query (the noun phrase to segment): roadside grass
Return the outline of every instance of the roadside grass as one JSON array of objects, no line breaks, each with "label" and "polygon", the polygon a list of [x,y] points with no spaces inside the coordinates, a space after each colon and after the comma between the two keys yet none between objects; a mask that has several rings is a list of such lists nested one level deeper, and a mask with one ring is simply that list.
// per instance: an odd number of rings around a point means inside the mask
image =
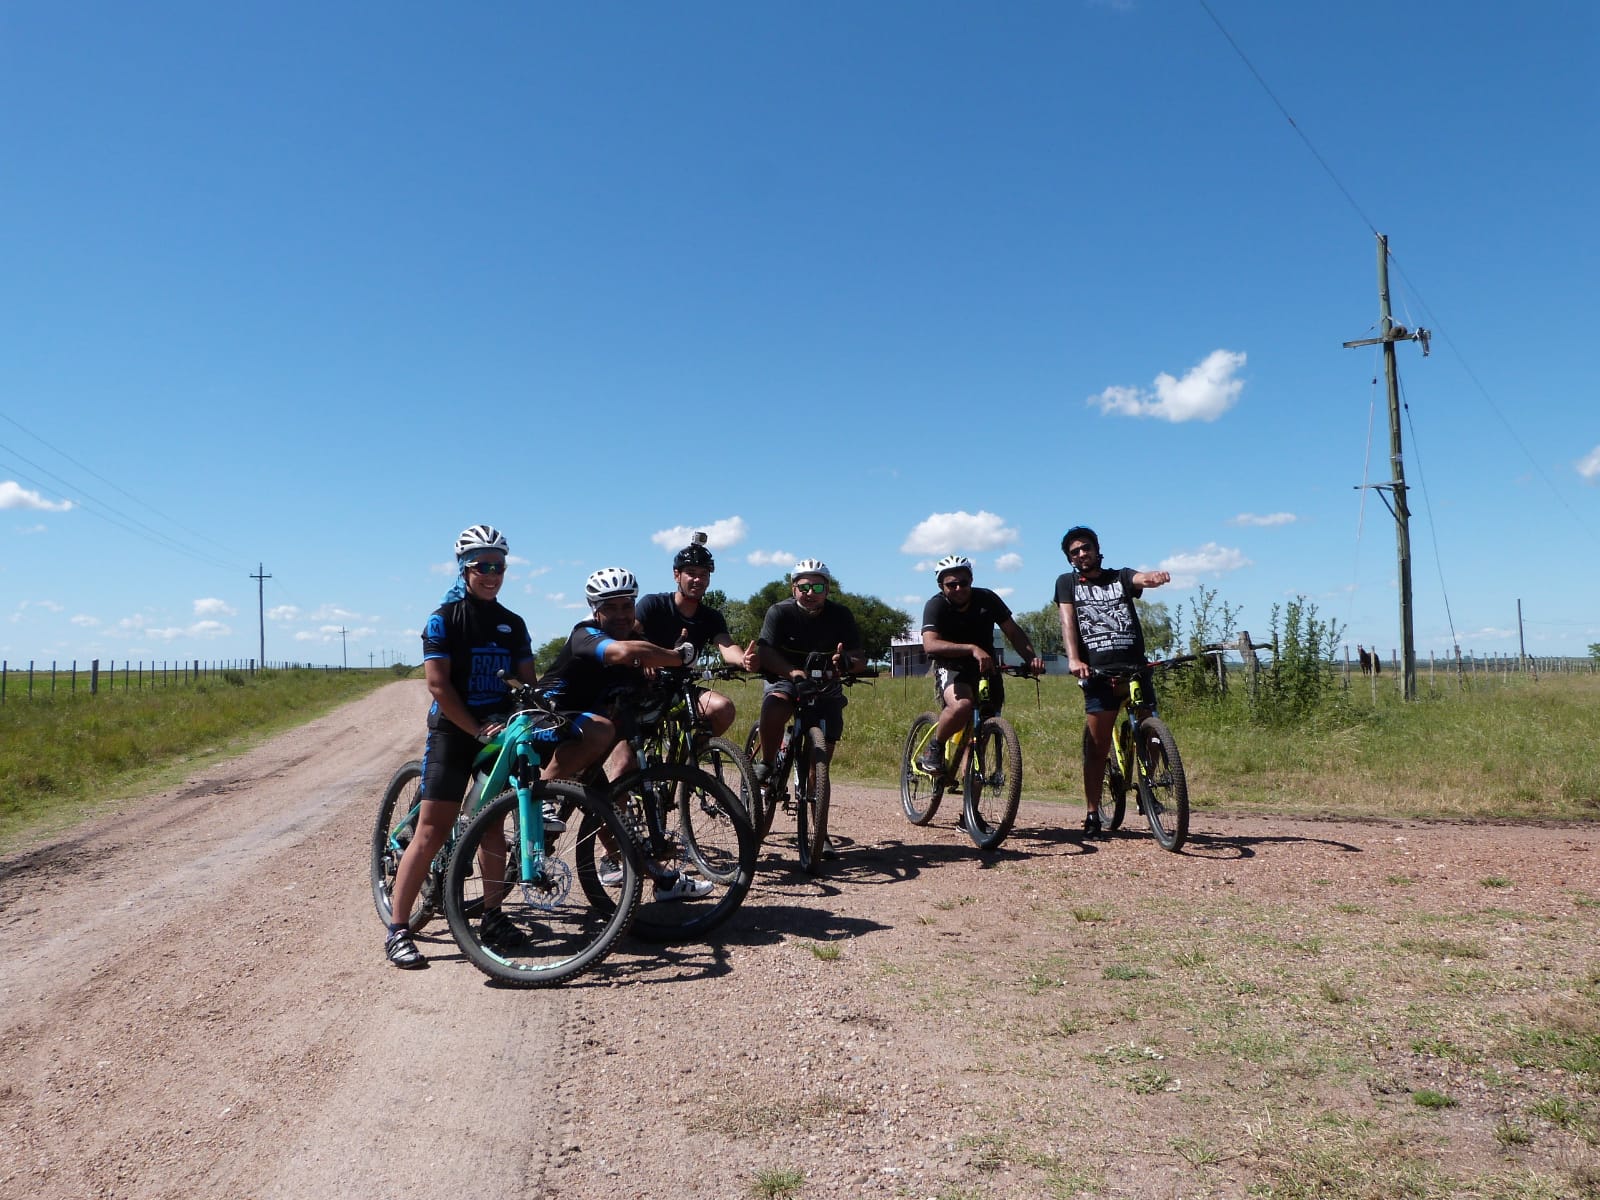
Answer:
[{"label": "roadside grass", "polygon": [[6,703],[0,710],[0,848],[9,849],[25,837],[63,827],[103,803],[165,785],[175,774],[210,759],[240,752],[266,738],[307,721],[398,678],[394,670],[332,671],[300,668],[246,674],[230,672],[226,677],[139,691],[118,691]]},{"label": "roadside grass", "polygon": [[[1098,1194],[1129,1163],[1161,1164],[1160,1194],[1439,1200],[1464,1196],[1492,1200],[1600,1199],[1600,957],[1594,950],[1593,915],[1576,905],[1550,914],[1430,911],[1422,904],[1335,906],[1310,893],[1286,905],[1233,896],[1127,898],[1120,878],[1080,879],[1072,897],[1044,898],[1041,919],[1063,942],[1050,952],[991,944],[981,956],[908,956],[892,976],[897,1005],[909,995],[923,1019],[949,1023],[942,1035],[966,1042],[979,1069],[1019,1103],[988,1118],[1004,1134],[970,1135],[975,1184],[1007,1170],[1011,1194],[1053,1195],[1066,1174],[1060,1147],[1091,1148],[1071,1161],[1072,1180]],[[1482,938],[1440,937],[1442,922],[1486,932]],[[1159,1194],[1148,1177],[1116,1194]],[[1075,909],[1115,913],[1113,920],[1081,921]],[[960,1008],[930,1001],[954,993],[970,998]],[[1007,900],[997,895],[977,900],[998,913]],[[1520,936],[1490,937],[1515,922]]]},{"label": "roadside grass", "polygon": [[[1551,675],[1534,681],[1525,677],[1459,687],[1441,672],[1431,689],[1422,681],[1419,701],[1406,705],[1387,684],[1374,697],[1358,682],[1302,724],[1281,728],[1259,726],[1248,719],[1242,681],[1219,705],[1192,701],[1175,694],[1163,697],[1163,714],[1176,732],[1195,809],[1357,816],[1588,820],[1600,819],[1600,758],[1589,750],[1600,738],[1600,674]],[[1025,798],[1081,803],[1080,742],[1083,719],[1081,693],[1072,680],[1054,675],[1038,682],[1008,681],[1006,716],[1016,728],[1024,750]],[[934,706],[927,678],[884,678],[849,689],[845,732],[836,752],[834,774],[841,779],[896,788],[905,732],[914,716]],[[737,703],[743,730],[759,708],[760,684],[746,681],[721,686]],[[1514,887],[1514,880],[1484,879],[1485,888]]]}]

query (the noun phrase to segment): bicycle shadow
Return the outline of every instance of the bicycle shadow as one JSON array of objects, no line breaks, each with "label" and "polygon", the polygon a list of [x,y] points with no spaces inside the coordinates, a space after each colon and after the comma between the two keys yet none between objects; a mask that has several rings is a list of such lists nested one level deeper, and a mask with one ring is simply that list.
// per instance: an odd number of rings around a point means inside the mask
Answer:
[{"label": "bicycle shadow", "polygon": [[[1081,830],[1068,827],[1015,828],[1000,850],[990,857],[998,858],[1008,852],[1018,861],[1044,856],[1078,856],[1091,855],[1124,843],[1154,842],[1147,829],[1137,824],[1091,837],[1086,836]],[[1235,861],[1255,858],[1259,848],[1269,848],[1275,845],[1320,846],[1342,853],[1363,853],[1365,848],[1345,841],[1288,834],[1274,835],[1235,834],[1209,832],[1191,832],[1183,846],[1173,855],[1204,860]]]}]

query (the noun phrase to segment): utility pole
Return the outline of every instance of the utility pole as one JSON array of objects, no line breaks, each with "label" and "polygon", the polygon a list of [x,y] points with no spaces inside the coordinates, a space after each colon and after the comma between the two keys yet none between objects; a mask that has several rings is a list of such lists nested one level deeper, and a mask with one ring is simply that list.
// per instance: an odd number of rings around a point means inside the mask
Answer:
[{"label": "utility pole", "polygon": [[342,655],[342,668],[347,670],[348,666],[347,645],[346,639],[347,629],[344,627],[340,627]]},{"label": "utility pole", "polygon": [[1523,672],[1527,672],[1527,657],[1526,653],[1521,600],[1518,598],[1517,603],[1519,646],[1519,667]]},{"label": "utility pole", "polygon": [[259,650],[258,669],[264,670],[266,665],[264,654],[264,580],[272,577],[264,573],[264,566],[258,562],[258,572],[250,577],[258,581],[258,613],[259,635]]},{"label": "utility pole", "polygon": [[1382,334],[1377,338],[1345,342],[1345,348],[1382,344],[1388,399],[1392,482],[1373,486],[1396,521],[1397,558],[1399,571],[1403,698],[1408,701],[1416,699],[1416,673],[1412,602],[1411,556],[1409,533],[1409,511],[1403,465],[1398,380],[1394,343],[1403,340],[1421,341],[1424,357],[1429,353],[1430,331],[1420,328],[1414,332],[1394,323],[1391,313],[1387,266],[1388,248],[1386,235],[1378,234],[1378,275]]}]

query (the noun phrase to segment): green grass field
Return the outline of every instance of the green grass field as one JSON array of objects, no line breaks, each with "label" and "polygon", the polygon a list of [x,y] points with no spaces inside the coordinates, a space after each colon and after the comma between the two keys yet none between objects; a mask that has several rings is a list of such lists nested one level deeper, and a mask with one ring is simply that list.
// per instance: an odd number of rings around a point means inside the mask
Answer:
[{"label": "green grass field", "polygon": [[[1250,722],[1240,685],[1220,705],[1163,698],[1161,711],[1178,738],[1195,807],[1299,814],[1572,820],[1600,818],[1600,762],[1589,750],[1600,738],[1600,675],[1574,674],[1478,683],[1463,690],[1443,684],[1407,705],[1387,686],[1375,698],[1359,682],[1305,723],[1267,728]],[[1071,679],[1050,676],[1039,683],[1008,679],[1006,715],[1016,728],[1024,750],[1024,798],[1081,802],[1080,740],[1083,721],[1081,693]],[[933,706],[931,684],[924,678],[881,679],[852,687],[834,773],[843,778],[893,787],[896,783],[906,729],[914,715]],[[759,701],[759,685],[748,681],[729,690],[739,703],[741,732]]]},{"label": "green grass field", "polygon": [[[1239,687],[1222,703],[1164,700],[1163,710],[1183,752],[1194,807],[1298,814],[1535,820],[1590,820],[1600,816],[1600,761],[1590,750],[1600,739],[1600,675],[1577,674],[1479,681],[1465,689],[1443,684],[1405,705],[1387,685],[1375,697],[1360,683],[1302,723],[1278,728],[1251,723]],[[224,677],[191,685],[11,702],[0,709],[0,848],[29,831],[60,827],[97,802],[158,785],[169,773],[199,758],[233,753],[396,678],[393,670],[293,670]],[[1025,798],[1081,803],[1079,752],[1083,702],[1073,681],[1053,676],[1039,683],[1010,680],[1006,713],[1023,741]],[[907,726],[933,702],[928,680],[883,678],[853,687],[834,772],[842,779],[894,787]],[[760,683],[748,681],[725,686],[739,704],[741,739],[759,704]]]},{"label": "green grass field", "polygon": [[290,669],[249,674],[232,672],[198,682],[133,690],[44,694],[27,699],[14,687],[0,713],[0,850],[7,849],[24,836],[63,827],[101,803],[162,786],[174,772],[195,762],[239,752],[276,733],[295,726],[397,678],[393,671]]}]

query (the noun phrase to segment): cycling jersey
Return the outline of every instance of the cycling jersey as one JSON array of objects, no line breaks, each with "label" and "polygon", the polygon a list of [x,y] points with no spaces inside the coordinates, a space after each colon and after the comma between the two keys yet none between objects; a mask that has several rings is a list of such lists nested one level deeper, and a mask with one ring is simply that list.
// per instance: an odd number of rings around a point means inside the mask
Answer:
[{"label": "cycling jersey", "polygon": [[697,658],[708,644],[718,644],[718,637],[728,637],[729,631],[723,613],[701,602],[693,618],[685,617],[677,607],[674,598],[676,593],[666,592],[646,595],[637,602],[636,615],[647,639],[659,646],[673,648],[686,639],[694,645]]},{"label": "cycling jersey", "polygon": [[[847,651],[860,651],[861,640],[854,616],[843,604],[827,599],[819,613],[807,614],[793,597],[774,603],[766,612],[758,642],[782,654],[797,668],[803,668],[808,654],[814,652],[834,653],[841,643]],[[768,672],[768,679],[777,677]]]},{"label": "cycling jersey", "polygon": [[[941,640],[962,645],[976,645],[993,652],[995,628],[1011,618],[1011,611],[998,594],[987,588],[970,588],[970,605],[964,610],[958,608],[942,592],[930,598],[925,605],[921,630],[926,633],[931,631]],[[963,654],[946,656],[930,656],[934,661],[954,666],[971,663],[970,655]]]},{"label": "cycling jersey", "polygon": [[636,688],[643,679],[642,670],[630,664],[607,665],[604,661],[604,650],[614,641],[592,618],[577,622],[553,664],[538,680],[536,688],[559,711],[573,713],[582,712],[605,713],[617,694]]},{"label": "cycling jersey", "polygon": [[[423,660],[448,659],[450,683],[471,714],[481,719],[505,710],[508,687],[499,674],[514,675],[517,667],[533,658],[529,634],[523,619],[495,601],[482,601],[469,596],[441,605],[427,620],[423,633]],[[429,728],[457,728],[440,711],[436,700],[428,713]]]}]

